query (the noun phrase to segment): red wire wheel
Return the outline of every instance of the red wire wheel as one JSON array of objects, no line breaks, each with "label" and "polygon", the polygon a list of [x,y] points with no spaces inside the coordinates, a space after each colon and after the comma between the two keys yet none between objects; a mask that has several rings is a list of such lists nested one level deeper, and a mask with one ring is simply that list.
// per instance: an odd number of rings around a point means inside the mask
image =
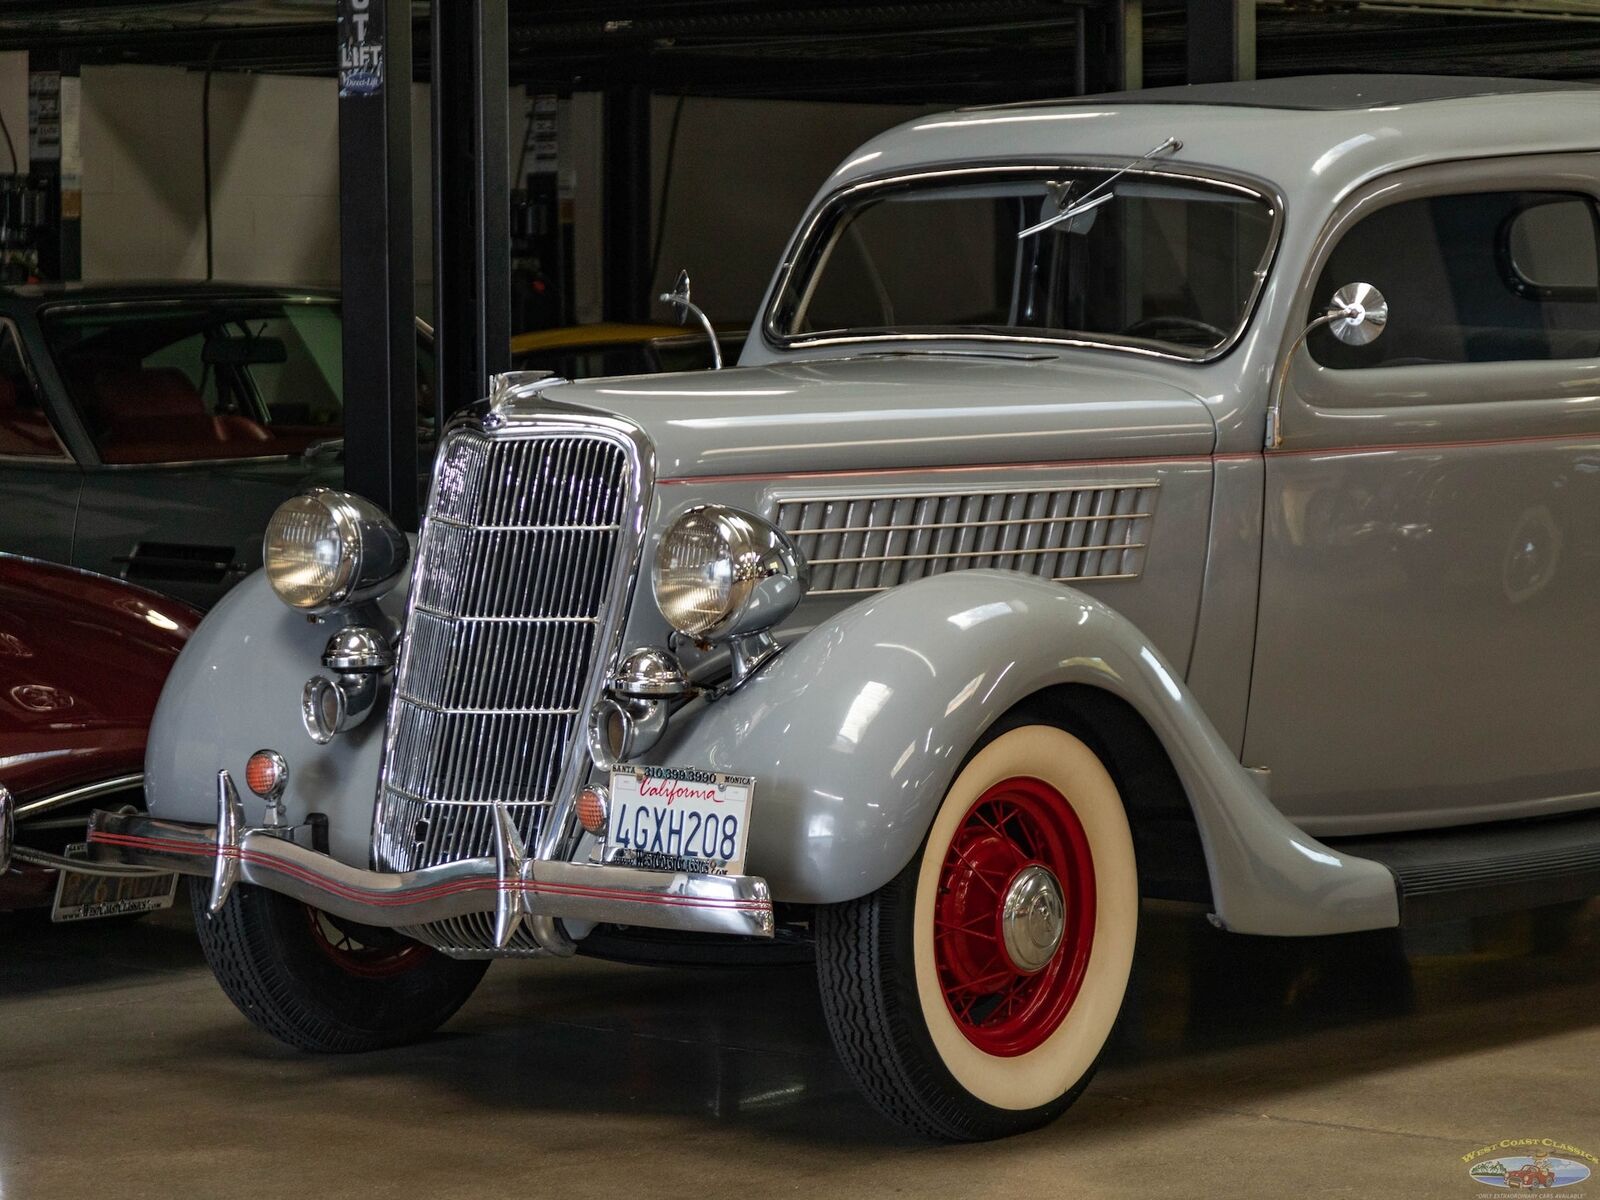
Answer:
[{"label": "red wire wheel", "polygon": [[1067,1017],[1081,989],[1094,941],[1096,896],[1093,856],[1084,828],[1066,797],[1047,783],[1032,777],[1014,777],[991,786],[970,808],[955,831],[942,865],[934,911],[934,958],[937,977],[951,1015],[966,1038],[981,1051],[1000,1057],[1022,1056],[1043,1044]]},{"label": "red wire wheel", "polygon": [[428,947],[391,931],[348,924],[306,904],[304,908],[311,926],[313,942],[326,957],[347,974],[360,978],[381,979],[402,975],[420,965],[433,953]]}]

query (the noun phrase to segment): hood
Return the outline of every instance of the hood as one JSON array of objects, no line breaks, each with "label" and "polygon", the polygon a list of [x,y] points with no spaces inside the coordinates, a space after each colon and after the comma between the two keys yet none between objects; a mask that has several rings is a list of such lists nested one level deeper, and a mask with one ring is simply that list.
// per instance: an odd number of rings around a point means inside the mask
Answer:
[{"label": "hood", "polygon": [[162,683],[199,617],[185,604],[103,576],[23,558],[0,554],[0,780],[22,800],[141,770],[146,732]]},{"label": "hood", "polygon": [[545,400],[604,411],[633,420],[653,438],[659,479],[828,470],[968,466],[996,464],[1208,455],[1214,447],[1215,427],[1207,407],[1195,395],[1133,367],[1091,365],[1047,355],[923,354],[871,354],[838,360],[808,360],[716,371],[594,380],[546,389]]}]

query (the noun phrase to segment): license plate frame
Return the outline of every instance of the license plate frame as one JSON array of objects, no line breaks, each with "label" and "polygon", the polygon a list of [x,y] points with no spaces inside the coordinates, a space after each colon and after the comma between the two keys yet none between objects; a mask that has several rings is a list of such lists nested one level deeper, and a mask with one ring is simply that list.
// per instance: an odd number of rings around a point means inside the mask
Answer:
[{"label": "license plate frame", "polygon": [[755,778],[700,769],[632,765],[616,767],[610,774],[610,809],[601,858],[606,863],[659,871],[717,875],[744,875],[755,784]]},{"label": "license plate frame", "polygon": [[51,909],[51,921],[57,924],[147,913],[171,908],[175,902],[179,879],[177,872],[119,875],[102,874],[59,868]]}]

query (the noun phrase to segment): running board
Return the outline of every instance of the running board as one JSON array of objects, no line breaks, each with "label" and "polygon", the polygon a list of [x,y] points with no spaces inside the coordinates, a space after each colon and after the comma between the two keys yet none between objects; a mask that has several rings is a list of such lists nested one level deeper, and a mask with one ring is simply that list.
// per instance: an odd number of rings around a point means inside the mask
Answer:
[{"label": "running board", "polygon": [[1343,853],[1376,861],[1388,867],[1396,879],[1403,926],[1517,910],[1600,896],[1600,811],[1576,815],[1380,836],[1323,840]]}]

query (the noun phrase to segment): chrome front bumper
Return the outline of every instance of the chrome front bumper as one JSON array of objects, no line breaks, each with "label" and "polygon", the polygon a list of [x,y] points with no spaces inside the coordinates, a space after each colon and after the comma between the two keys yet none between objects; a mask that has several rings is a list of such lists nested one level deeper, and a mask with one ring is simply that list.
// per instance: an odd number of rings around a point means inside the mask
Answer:
[{"label": "chrome front bumper", "polygon": [[287,895],[334,915],[375,927],[404,928],[474,913],[494,913],[496,944],[506,947],[524,918],[537,930],[558,918],[702,932],[771,937],[775,929],[767,882],[759,877],[698,875],[529,858],[505,810],[496,809],[496,854],[403,873],[387,873],[353,868],[294,840],[294,829],[244,827],[239,797],[227,770],[217,778],[218,820],[216,825],[168,821],[145,815],[96,811],[90,818],[88,842],[95,861],[159,868],[212,879],[210,912],[220,911],[235,883],[248,883]]}]

